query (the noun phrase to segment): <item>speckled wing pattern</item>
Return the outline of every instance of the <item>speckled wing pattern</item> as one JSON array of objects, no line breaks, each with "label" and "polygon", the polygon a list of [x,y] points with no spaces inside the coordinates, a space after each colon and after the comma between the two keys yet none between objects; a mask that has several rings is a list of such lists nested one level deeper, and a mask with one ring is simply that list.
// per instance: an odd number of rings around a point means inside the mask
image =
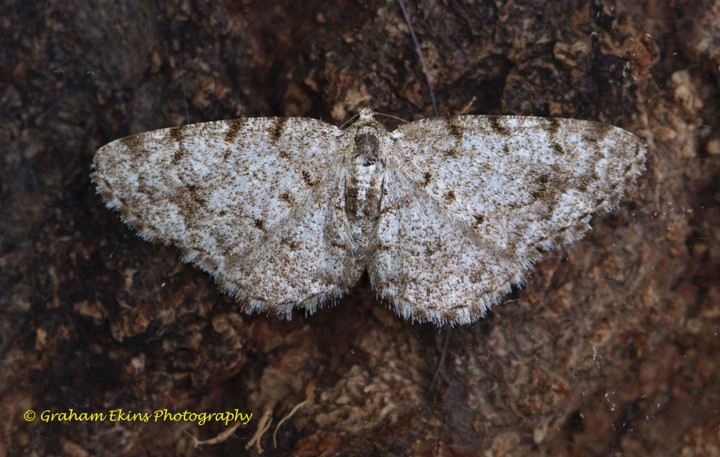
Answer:
[{"label": "speckled wing pattern", "polygon": [[118,209],[123,219],[145,238],[175,245],[182,250],[184,259],[211,273],[224,289],[244,303],[247,309],[269,311],[288,316],[294,306],[312,310],[324,301],[340,296],[358,277],[351,253],[351,245],[337,211],[343,205],[341,191],[344,175],[338,147],[342,131],[336,127],[313,119],[291,118],[251,118],[189,125],[130,136],[113,142],[100,149],[95,157],[93,178],[109,207]]},{"label": "speckled wing pattern", "polygon": [[389,132],[364,108],[357,121],[344,130],[317,120],[300,118],[253,118],[191,125],[134,135],[108,144],[96,153],[93,177],[108,206],[119,210],[122,218],[146,239],[177,245],[186,260],[207,271],[249,311],[269,312],[289,318],[294,307],[311,313],[324,304],[336,301],[367,269],[374,288],[403,318],[440,325],[473,323],[515,285],[520,285],[541,252],[579,238],[588,228],[593,214],[611,209],[643,168],[645,149],[637,137],[615,126],[579,120],[505,116],[460,116],[416,121]]},{"label": "speckled wing pattern", "polygon": [[593,213],[608,210],[617,204],[625,189],[643,169],[645,150],[637,137],[619,128],[600,123],[568,119],[503,116],[458,116],[441,119],[429,119],[406,124],[390,134],[394,140],[392,150],[388,153],[386,182],[374,256],[368,267],[372,282],[384,298],[394,304],[398,313],[408,318],[439,323],[469,323],[481,316],[515,285],[522,283],[528,269],[543,251],[578,238],[587,230]]}]

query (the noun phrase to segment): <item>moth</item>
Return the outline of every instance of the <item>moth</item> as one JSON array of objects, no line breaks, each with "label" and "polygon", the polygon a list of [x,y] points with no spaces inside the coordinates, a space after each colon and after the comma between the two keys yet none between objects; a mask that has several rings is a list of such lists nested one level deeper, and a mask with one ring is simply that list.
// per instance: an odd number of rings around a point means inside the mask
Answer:
[{"label": "moth", "polygon": [[264,312],[288,318],[295,307],[309,314],[337,300],[367,272],[374,291],[403,318],[440,325],[468,324],[480,318],[515,285],[520,285],[542,252],[575,240],[588,230],[592,215],[615,208],[626,189],[642,171],[646,149],[637,136],[611,125],[581,120],[510,116],[457,116],[419,120],[388,131],[370,109],[362,109],[356,121],[345,129],[311,118],[251,118],[201,123],[137,134],[111,142],[96,152],[91,176],[108,207],[118,210],[122,219],[145,239],[178,246],[184,260],[206,271],[249,312]]}]

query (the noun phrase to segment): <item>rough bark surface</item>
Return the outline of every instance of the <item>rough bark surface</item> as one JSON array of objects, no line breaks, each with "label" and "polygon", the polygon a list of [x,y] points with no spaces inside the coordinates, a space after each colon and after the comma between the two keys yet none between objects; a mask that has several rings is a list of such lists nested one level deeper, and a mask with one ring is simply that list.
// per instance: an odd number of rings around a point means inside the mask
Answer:
[{"label": "rough bark surface", "polygon": [[[608,122],[636,133],[649,144],[648,168],[615,213],[594,220],[594,231],[570,247],[547,255],[527,284],[475,325],[442,330],[401,320],[379,303],[365,280],[337,305],[308,318],[297,313],[291,322],[245,314],[201,272],[179,261],[177,249],[143,242],[101,203],[87,175],[96,148],[129,133],[194,122],[258,115],[310,116],[341,124],[363,107],[409,119],[433,116],[424,76],[404,18],[395,0],[325,1],[46,1],[4,0],[0,2],[0,372],[0,455],[196,455],[257,454],[261,447],[266,455],[410,455],[687,456],[720,455],[720,242],[720,93],[720,2],[453,0],[420,0],[406,4],[442,114],[513,114],[573,117]],[[40,412],[106,412],[119,409],[135,412],[172,411],[214,412],[238,409],[254,417],[223,442],[194,450],[194,438],[211,439],[228,428],[223,424],[186,421],[41,421]],[[246,451],[263,420],[273,419],[269,429]],[[23,419],[27,409],[39,414],[33,422]]]}]

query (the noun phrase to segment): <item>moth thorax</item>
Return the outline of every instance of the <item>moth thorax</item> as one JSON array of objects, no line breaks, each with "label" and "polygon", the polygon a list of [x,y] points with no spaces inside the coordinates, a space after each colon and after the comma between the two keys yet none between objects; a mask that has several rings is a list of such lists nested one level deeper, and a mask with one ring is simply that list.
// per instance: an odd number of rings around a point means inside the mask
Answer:
[{"label": "moth thorax", "polygon": [[354,149],[346,180],[345,193],[345,211],[355,239],[362,250],[367,245],[377,223],[380,212],[380,203],[384,178],[385,167],[381,149],[381,142],[375,129],[370,127],[360,128],[354,138]]}]

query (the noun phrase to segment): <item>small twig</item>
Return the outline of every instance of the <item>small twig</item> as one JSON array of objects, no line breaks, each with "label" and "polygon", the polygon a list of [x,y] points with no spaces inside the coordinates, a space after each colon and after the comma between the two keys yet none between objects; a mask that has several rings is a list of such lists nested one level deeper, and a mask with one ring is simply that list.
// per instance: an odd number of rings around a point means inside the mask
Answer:
[{"label": "small twig", "polygon": [[191,124],[188,102],[187,101],[187,93],[184,76],[185,74],[183,63],[182,51],[181,38],[179,30],[177,33],[178,43],[178,59],[180,71],[181,81],[181,85],[183,93],[183,99],[186,116],[185,124]]},{"label": "small twig", "polygon": [[423,74],[424,74],[430,95],[432,105],[434,114],[437,118],[440,115],[438,110],[434,92],[431,83],[428,71],[419,42],[417,38],[409,16],[404,4],[403,0],[397,0],[399,6],[403,14],[407,24],[418,55]]},{"label": "small twig", "polygon": [[466,104],[460,112],[459,115],[463,115],[468,113],[472,109],[472,105],[476,102],[477,98],[476,96],[473,96],[471,100]]},{"label": "small twig", "polygon": [[272,418],[271,417],[273,408],[268,406],[265,410],[258,424],[258,428],[253,436],[248,442],[244,448],[249,449],[254,445],[256,446],[256,450],[258,454],[263,454],[263,449],[261,445],[261,438],[269,428],[272,422]]},{"label": "small twig", "polygon": [[222,432],[215,437],[207,440],[199,440],[193,436],[193,443],[195,448],[205,445],[212,445],[221,443],[226,441],[237,429],[242,423],[239,421],[234,424],[234,425],[227,429]]},{"label": "small twig", "polygon": [[283,423],[289,419],[302,407],[314,401],[314,384],[310,382],[306,388],[306,399],[300,403],[295,406],[288,414],[279,421],[274,431],[273,436],[273,443],[275,448],[277,448],[277,442],[276,438],[278,430]]},{"label": "small twig", "polygon": [[436,369],[430,386],[427,392],[432,392],[432,391],[437,380],[440,372],[444,365],[448,347],[451,333],[451,329],[448,329],[445,339],[440,359],[438,363],[437,369]]}]

